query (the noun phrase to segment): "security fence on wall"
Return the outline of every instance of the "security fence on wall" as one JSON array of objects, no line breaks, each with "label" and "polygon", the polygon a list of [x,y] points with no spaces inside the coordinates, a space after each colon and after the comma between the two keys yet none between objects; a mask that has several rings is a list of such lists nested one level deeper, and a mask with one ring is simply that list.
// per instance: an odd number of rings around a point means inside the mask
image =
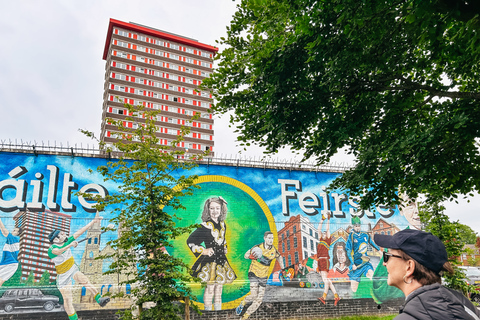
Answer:
[{"label": "security fence on wall", "polygon": [[[224,154],[209,156],[198,162],[202,164],[225,165],[250,167],[265,168],[272,168],[290,170],[303,170],[321,172],[335,172],[342,173],[353,165],[346,163],[331,163],[319,165],[312,160],[303,162],[298,160],[286,159],[282,159],[266,156],[262,157],[258,156],[247,156],[240,154]],[[25,142],[21,140],[0,140],[0,152],[23,152],[37,154],[57,154],[75,156],[93,156],[107,158],[107,159],[118,157],[119,152],[108,152],[99,148],[98,145],[80,144],[73,144],[73,145],[54,142]]]},{"label": "security fence on wall", "polygon": [[[173,247],[167,249],[170,254],[183,258],[208,283],[216,276],[222,294],[208,295],[204,286],[193,286],[199,305],[209,319],[248,313],[259,319],[286,319],[301,314],[294,311],[301,307],[303,316],[318,314],[320,309],[330,314],[346,314],[364,309],[376,312],[376,307],[397,305],[402,294],[386,285],[386,271],[382,264],[379,249],[371,239],[375,233],[392,234],[408,226],[415,227],[409,216],[395,208],[380,206],[368,211],[359,210],[358,199],[340,190],[327,191],[327,186],[347,167],[337,166],[320,167],[310,164],[228,157],[203,159],[191,173],[199,176],[197,183],[201,188],[183,201],[186,211],[177,212],[183,225],[199,223],[202,229],[175,239]],[[34,312],[33,318],[49,312],[68,312],[69,306],[65,306],[64,288],[58,282],[65,270],[57,267],[49,235],[55,227],[68,236],[88,225],[88,229],[78,240],[83,241],[70,252],[76,266],[89,280],[93,289],[65,279],[72,297],[72,308],[79,312],[125,308],[131,302],[127,299],[111,301],[102,308],[91,292],[101,295],[118,290],[128,293],[131,288],[119,286],[120,276],[103,274],[111,262],[94,259],[111,249],[106,242],[119,235],[116,227],[102,234],[101,228],[108,226],[112,212],[106,209],[100,222],[92,203],[75,194],[85,188],[100,193],[117,193],[117,186],[111,182],[105,183],[98,175],[86,173],[109,161],[115,161],[115,156],[89,147],[1,143],[0,147],[0,216],[2,223],[14,238],[0,237],[0,248],[13,243],[18,245],[17,267],[12,275],[0,288],[0,315]],[[203,221],[201,217],[206,204],[211,202],[225,205],[226,217],[222,222]],[[51,303],[41,305],[33,304],[24,308],[4,303],[9,295],[18,296],[22,294],[32,298],[47,297]],[[220,261],[198,258],[211,240],[226,248]],[[17,227],[22,229],[19,235],[14,234]],[[354,264],[360,272],[352,272]]]}]

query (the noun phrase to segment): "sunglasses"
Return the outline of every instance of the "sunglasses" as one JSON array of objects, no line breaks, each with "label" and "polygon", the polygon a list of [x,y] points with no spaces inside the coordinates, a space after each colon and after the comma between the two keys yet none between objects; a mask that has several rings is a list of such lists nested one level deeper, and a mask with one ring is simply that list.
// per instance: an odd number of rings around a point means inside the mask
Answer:
[{"label": "sunglasses", "polygon": [[394,257],[402,259],[405,259],[401,256],[392,254],[391,253],[383,252],[383,257],[384,263],[387,263],[389,261],[390,257]]}]

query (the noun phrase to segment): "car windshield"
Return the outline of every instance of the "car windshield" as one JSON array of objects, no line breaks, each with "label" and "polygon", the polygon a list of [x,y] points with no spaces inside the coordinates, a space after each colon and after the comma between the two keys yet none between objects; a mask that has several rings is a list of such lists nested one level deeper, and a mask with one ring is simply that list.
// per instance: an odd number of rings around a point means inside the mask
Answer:
[{"label": "car windshield", "polygon": [[466,272],[467,276],[480,276],[480,270],[476,268],[470,268],[472,269],[468,268],[470,269],[466,269]]}]

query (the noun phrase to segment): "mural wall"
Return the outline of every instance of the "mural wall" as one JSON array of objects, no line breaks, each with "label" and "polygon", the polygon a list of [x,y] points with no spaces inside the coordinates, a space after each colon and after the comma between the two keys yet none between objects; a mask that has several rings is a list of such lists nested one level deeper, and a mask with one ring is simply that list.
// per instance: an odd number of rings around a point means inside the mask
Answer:
[{"label": "mural wall", "polygon": [[[201,224],[198,229],[175,240],[174,246],[167,249],[170,254],[181,257],[192,266],[193,273],[204,281],[204,285],[191,284],[202,310],[231,309],[244,319],[255,312],[262,303],[301,300],[312,300],[339,307],[349,299],[370,298],[379,303],[402,296],[401,292],[386,285],[386,268],[382,264],[380,248],[373,242],[373,233],[393,234],[403,228],[420,228],[415,201],[403,210],[382,206],[367,211],[357,211],[359,199],[340,192],[326,192],[326,187],[339,174],[333,173],[207,165],[202,165],[190,172],[198,175],[200,188],[190,197],[182,199],[187,210],[176,213],[182,218],[180,225]],[[110,299],[106,293],[121,290],[129,293],[130,287],[119,287],[120,276],[102,274],[112,261],[94,260],[97,255],[112,250],[106,243],[120,232],[108,222],[112,217],[108,210],[99,214],[92,208],[94,203],[74,194],[87,191],[103,195],[117,192],[117,186],[88,171],[106,163],[105,159],[82,157],[0,153],[0,246],[3,250],[0,265],[0,316],[5,313],[65,311],[70,319],[76,319],[76,311],[99,308],[121,308],[129,304],[129,300]],[[105,232],[100,229],[107,226],[111,229]]]}]

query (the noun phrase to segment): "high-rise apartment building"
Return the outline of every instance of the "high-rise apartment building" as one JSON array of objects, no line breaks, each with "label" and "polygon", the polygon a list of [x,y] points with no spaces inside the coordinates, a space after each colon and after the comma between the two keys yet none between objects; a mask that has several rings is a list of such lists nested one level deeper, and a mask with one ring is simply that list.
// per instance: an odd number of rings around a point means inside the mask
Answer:
[{"label": "high-rise apartment building", "polygon": [[[202,80],[212,72],[212,59],[218,49],[189,38],[133,23],[127,23],[110,19],[103,58],[106,62],[106,67],[101,134],[101,140],[108,144],[116,141],[111,137],[115,127],[106,123],[106,118],[124,119],[124,127],[135,129],[135,123],[125,120],[126,116],[124,102],[134,105],[142,105],[146,108],[151,108],[161,110],[156,123],[158,129],[157,134],[162,144],[169,145],[177,136],[182,125],[191,127],[190,133],[180,145],[190,153],[198,153],[207,149],[213,150],[214,121],[208,110],[210,108],[211,94],[197,89]],[[197,113],[202,113],[198,120],[188,121]]]},{"label": "high-rise apartment building", "polygon": [[62,213],[45,210],[41,212],[19,211],[13,218],[15,222],[15,227],[19,227],[23,229],[20,239],[19,247],[20,247],[18,258],[22,271],[22,280],[26,280],[31,272],[36,281],[40,281],[45,272],[49,272],[49,281],[55,280],[57,274],[54,264],[48,255],[48,250],[51,245],[48,239],[48,235],[55,229],[63,231],[68,235],[70,231],[71,216]]}]

